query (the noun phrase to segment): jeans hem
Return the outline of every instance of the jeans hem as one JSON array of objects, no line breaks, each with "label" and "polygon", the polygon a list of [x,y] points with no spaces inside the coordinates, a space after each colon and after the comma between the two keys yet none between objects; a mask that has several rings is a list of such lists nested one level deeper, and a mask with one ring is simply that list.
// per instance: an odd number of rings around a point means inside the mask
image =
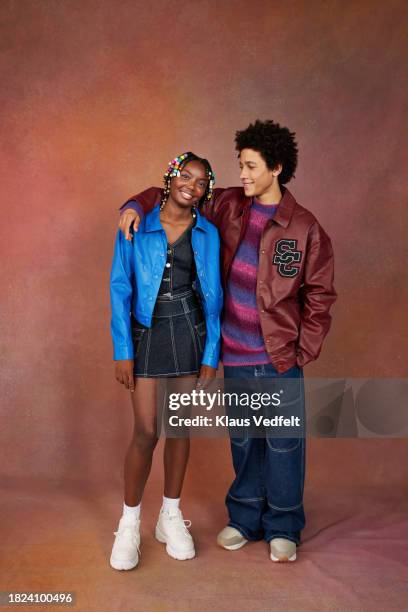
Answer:
[{"label": "jeans hem", "polygon": [[244,537],[249,541],[259,541],[263,539],[263,537],[262,536],[256,537],[251,537],[246,530],[246,529],[230,520],[227,525],[238,530],[241,534]]}]

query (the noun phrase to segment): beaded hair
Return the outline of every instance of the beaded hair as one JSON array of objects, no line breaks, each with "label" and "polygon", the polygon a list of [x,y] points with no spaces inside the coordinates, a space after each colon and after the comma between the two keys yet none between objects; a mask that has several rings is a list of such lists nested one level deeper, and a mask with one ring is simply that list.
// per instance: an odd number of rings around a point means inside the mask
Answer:
[{"label": "beaded hair", "polygon": [[209,180],[204,195],[197,205],[199,205],[212,198],[213,188],[215,181],[215,175],[207,159],[201,158],[191,152],[186,152],[176,157],[170,161],[166,172],[163,177],[164,187],[164,191],[161,203],[161,207],[163,207],[168,198],[170,191],[170,184],[172,177],[179,176],[182,169],[191,161],[199,161],[205,168],[207,177]]}]

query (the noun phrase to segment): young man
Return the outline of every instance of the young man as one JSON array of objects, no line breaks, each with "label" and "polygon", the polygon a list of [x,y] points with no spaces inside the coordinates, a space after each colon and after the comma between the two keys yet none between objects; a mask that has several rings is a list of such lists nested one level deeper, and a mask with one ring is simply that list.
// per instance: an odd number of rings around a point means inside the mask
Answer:
[{"label": "young man", "polygon": [[[330,240],[312,213],[298,204],[285,185],[293,177],[297,164],[297,147],[294,134],[274,121],[257,121],[236,134],[235,143],[238,154],[242,187],[215,189],[212,200],[200,210],[219,230],[221,241],[222,272],[225,300],[222,327],[222,357],[225,379],[299,379],[299,400],[303,407],[303,366],[318,357],[331,322],[330,309],[336,298],[333,282],[333,253]],[[259,438],[231,439],[231,450],[236,476],[226,497],[230,523],[218,534],[217,543],[229,551],[239,549],[249,540],[265,539],[270,545],[270,558],[274,561],[294,561],[304,523],[303,496],[305,464],[305,437],[268,439]],[[141,217],[160,201],[162,189],[150,188],[127,201],[123,206],[119,225],[127,238],[131,239],[129,229],[132,222],[136,231]]]}]

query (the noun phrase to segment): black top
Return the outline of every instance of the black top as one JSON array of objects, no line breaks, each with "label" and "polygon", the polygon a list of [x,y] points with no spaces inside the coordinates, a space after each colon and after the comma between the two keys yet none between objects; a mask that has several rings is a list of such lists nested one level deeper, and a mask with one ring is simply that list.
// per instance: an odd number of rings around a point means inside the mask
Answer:
[{"label": "black top", "polygon": [[196,268],[191,241],[192,229],[195,224],[195,218],[191,224],[175,242],[171,244],[167,243],[167,258],[158,295],[161,296],[165,295],[169,297],[175,295],[188,291],[192,289],[192,284],[196,277]]}]

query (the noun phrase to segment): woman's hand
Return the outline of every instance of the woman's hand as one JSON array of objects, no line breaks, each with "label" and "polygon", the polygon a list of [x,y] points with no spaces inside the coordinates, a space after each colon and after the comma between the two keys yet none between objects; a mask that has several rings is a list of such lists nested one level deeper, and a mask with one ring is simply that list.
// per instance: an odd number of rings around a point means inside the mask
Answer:
[{"label": "woman's hand", "polygon": [[137,233],[140,222],[140,217],[138,213],[133,209],[127,209],[120,215],[119,222],[119,228],[125,236],[125,239],[131,241],[133,236],[130,233],[130,226],[133,224],[134,231]]},{"label": "woman's hand", "polygon": [[118,382],[125,385],[126,388],[133,392],[134,392],[135,388],[134,376],[133,372],[134,364],[134,360],[121,360],[115,361],[115,377]]},{"label": "woman's hand", "polygon": [[207,365],[201,365],[200,371],[197,383],[197,387],[202,388],[206,388],[210,384],[211,380],[216,377],[216,368],[211,367]]}]

